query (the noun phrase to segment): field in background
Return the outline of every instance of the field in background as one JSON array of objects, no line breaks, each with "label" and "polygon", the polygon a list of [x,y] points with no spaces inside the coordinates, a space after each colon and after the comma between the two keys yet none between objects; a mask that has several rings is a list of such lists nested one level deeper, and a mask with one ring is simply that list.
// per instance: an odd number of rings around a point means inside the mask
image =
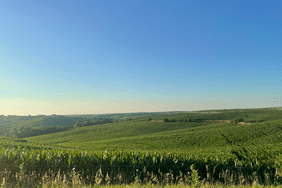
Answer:
[{"label": "field in background", "polygon": [[[185,183],[190,185],[195,184],[192,174],[196,172],[199,177],[199,181],[207,183],[248,184],[255,182],[262,184],[273,183],[281,183],[282,160],[281,156],[282,150],[282,112],[277,109],[235,109],[231,110],[206,111],[199,113],[189,113],[183,112],[160,114],[153,114],[137,117],[129,116],[113,123],[102,124],[75,128],[63,132],[25,138],[1,138],[0,166],[2,170],[0,177],[16,181],[16,173],[26,175],[33,172],[39,174],[38,180],[51,169],[55,174],[60,171],[70,177],[71,173],[85,174],[81,176],[88,183],[95,183],[99,180],[101,184],[109,182],[113,185],[119,181],[128,184],[137,180],[142,183],[158,181],[161,185],[170,182],[176,183],[186,178]],[[14,173],[9,175],[10,170]],[[239,124],[245,122],[250,124]],[[118,176],[123,178],[118,180]]]},{"label": "field in background", "polygon": [[115,121],[123,121],[132,118],[146,117],[154,115],[169,115],[177,113],[178,112],[141,112],[139,113],[129,113],[107,114],[102,114],[68,115],[52,115],[48,116],[44,115],[30,116],[13,116],[15,115],[6,116],[0,115],[0,133],[3,132],[5,133],[11,131],[12,128],[17,128],[23,126],[37,127],[60,126],[66,126],[73,125],[76,121],[93,120],[103,119],[107,118],[112,119]]}]

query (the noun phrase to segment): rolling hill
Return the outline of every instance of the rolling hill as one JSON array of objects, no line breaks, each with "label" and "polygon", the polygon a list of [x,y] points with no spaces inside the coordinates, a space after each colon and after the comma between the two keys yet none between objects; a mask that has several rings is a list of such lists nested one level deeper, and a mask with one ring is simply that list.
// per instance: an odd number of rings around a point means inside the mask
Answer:
[{"label": "rolling hill", "polygon": [[[238,109],[234,110],[205,111],[192,113],[183,112],[160,114],[155,114],[145,117],[125,118],[121,121],[76,128],[62,132],[24,138],[0,138],[0,156],[5,167],[20,173],[19,167],[42,174],[51,169],[55,171],[62,170],[66,173],[71,173],[70,169],[84,170],[90,176],[95,176],[99,171],[105,178],[107,172],[115,173],[111,181],[122,171],[123,175],[131,182],[137,177],[147,182],[145,174],[150,172],[161,178],[165,178],[164,174],[172,173],[175,177],[181,173],[188,173],[190,166],[194,164],[202,181],[206,180],[210,183],[215,182],[242,183],[242,177],[252,184],[257,178],[260,183],[273,182],[282,177],[282,174],[277,175],[277,170],[282,169],[282,160],[281,156],[282,150],[282,111],[278,109]],[[219,120],[230,120],[232,123],[217,123]],[[28,123],[36,119],[26,119]],[[142,175],[144,169],[148,169],[148,171]],[[228,176],[229,180],[221,179]],[[242,124],[243,121],[250,124]],[[97,169],[99,165],[101,170]]]},{"label": "rolling hill", "polygon": [[[205,113],[195,114],[181,113],[168,116],[153,116],[150,118],[158,120],[166,118],[170,120],[174,119],[176,122],[150,122],[148,118],[134,119],[131,121],[125,121],[112,123],[79,128],[64,132],[27,138],[26,139],[28,143],[39,142],[44,142],[57,147],[72,148],[76,148],[95,151],[96,150],[116,150],[139,151],[160,151],[183,152],[188,152],[192,149],[196,151],[197,147],[202,149],[216,147],[225,147],[229,148],[235,146],[252,145],[279,144],[282,133],[282,119],[278,119],[282,111],[277,111],[261,110],[249,110],[239,111],[232,113],[227,112],[217,113]],[[242,117],[247,122],[253,122],[249,125],[244,125],[228,123],[215,123],[203,122],[207,119],[233,119]],[[189,117],[191,122],[184,122]],[[270,121],[265,121],[270,118],[275,119]]]}]

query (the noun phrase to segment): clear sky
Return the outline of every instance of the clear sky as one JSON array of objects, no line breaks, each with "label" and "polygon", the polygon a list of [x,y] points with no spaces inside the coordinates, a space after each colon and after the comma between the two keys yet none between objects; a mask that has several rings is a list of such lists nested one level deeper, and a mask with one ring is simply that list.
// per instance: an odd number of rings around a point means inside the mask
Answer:
[{"label": "clear sky", "polygon": [[215,109],[249,108],[281,106],[282,86],[282,1],[234,0],[195,0],[191,1],[185,0],[172,1],[168,0],[88,0],[31,0],[27,1],[15,0],[0,0],[0,115],[75,114],[89,114],[166,111],[187,111]]}]

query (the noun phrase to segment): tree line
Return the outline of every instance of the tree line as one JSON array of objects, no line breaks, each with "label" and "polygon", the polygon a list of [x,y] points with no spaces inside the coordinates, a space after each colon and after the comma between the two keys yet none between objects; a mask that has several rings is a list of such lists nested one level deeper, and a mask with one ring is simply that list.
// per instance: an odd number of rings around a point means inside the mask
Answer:
[{"label": "tree line", "polygon": [[96,119],[92,120],[88,119],[84,121],[76,121],[73,126],[73,128],[82,127],[96,125],[100,124],[113,123],[113,119],[111,118],[103,118],[99,119],[98,120]]},{"label": "tree line", "polygon": [[11,132],[3,133],[5,132],[0,132],[0,136],[12,137],[23,138],[28,137],[54,133],[66,131],[76,128],[81,127],[96,125],[101,124],[112,123],[113,121],[113,119],[107,118],[101,118],[103,119],[98,119],[92,120],[88,119],[83,121],[76,121],[73,125],[59,126],[61,125],[54,126],[56,125],[50,126],[33,126],[23,125],[18,127],[14,127],[9,131]]}]

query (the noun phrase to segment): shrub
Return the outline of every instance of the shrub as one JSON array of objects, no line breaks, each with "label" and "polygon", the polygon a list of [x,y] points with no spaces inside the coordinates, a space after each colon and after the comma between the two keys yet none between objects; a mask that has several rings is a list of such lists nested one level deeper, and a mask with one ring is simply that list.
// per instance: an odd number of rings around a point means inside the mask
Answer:
[{"label": "shrub", "polygon": [[166,118],[162,120],[165,122],[169,122],[170,121]]},{"label": "shrub", "polygon": [[243,118],[236,118],[231,121],[231,122],[235,124],[239,122],[243,122],[244,121]]}]

